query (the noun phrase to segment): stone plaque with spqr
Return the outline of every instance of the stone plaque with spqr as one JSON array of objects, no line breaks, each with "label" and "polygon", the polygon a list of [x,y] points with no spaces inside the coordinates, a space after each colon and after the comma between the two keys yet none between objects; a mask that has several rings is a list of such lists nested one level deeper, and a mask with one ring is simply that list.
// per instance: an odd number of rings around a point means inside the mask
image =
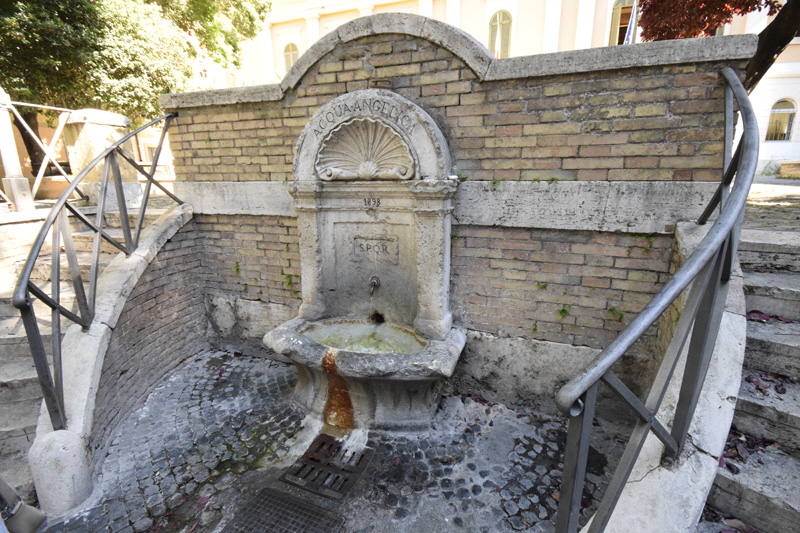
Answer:
[{"label": "stone plaque with spqr", "polygon": [[353,252],[352,256],[354,261],[387,262],[387,263],[398,264],[399,260],[399,245],[397,236],[377,236],[373,237],[355,236],[353,239]]}]

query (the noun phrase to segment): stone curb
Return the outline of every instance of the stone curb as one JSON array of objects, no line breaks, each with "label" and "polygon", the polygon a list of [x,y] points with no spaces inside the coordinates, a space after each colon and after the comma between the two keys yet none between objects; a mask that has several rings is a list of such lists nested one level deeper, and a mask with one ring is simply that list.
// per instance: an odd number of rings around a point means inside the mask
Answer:
[{"label": "stone curb", "polygon": [[[85,331],[77,324],[69,328],[62,343],[63,380],[71,386],[64,391],[64,406],[68,429],[54,433],[46,410],[42,409],[37,426],[36,438],[29,454],[29,461],[42,508],[49,513],[62,514],[78,505],[91,494],[90,469],[88,465],[88,443],[92,430],[95,401],[105,356],[113,330],[128,298],[140,277],[162,246],[171,238],[192,218],[193,211],[190,204],[181,204],[167,211],[144,232],[139,246],[130,257],[118,256],[98,279],[96,315],[89,329]],[[63,491],[64,486],[78,483],[70,480],[80,480],[80,486],[71,491]],[[53,470],[52,464],[58,464],[60,468]]]},{"label": "stone curb", "polygon": [[[740,274],[731,281],[726,311],[723,316],[709,369],[690,428],[685,450],[674,466],[666,467],[661,465],[663,446],[652,432],[648,437],[606,528],[607,531],[622,532],[651,531],[656,523],[660,532],[693,532],[700,518],[706,498],[717,474],[719,458],[722,454],[730,425],[733,418],[745,346],[745,318],[743,314],[742,282]],[[710,226],[700,227],[690,223],[680,223],[676,229],[681,254],[684,258],[691,252]],[[666,394],[659,420],[671,420],[679,392],[682,366],[679,362],[671,387]]]}]

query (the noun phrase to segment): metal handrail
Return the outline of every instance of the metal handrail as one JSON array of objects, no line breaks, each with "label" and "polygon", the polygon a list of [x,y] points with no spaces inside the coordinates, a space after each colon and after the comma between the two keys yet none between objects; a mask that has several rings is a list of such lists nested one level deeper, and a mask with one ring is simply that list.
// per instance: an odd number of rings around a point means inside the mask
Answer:
[{"label": "metal handrail", "polygon": [[[560,410],[570,417],[556,530],[561,533],[577,531],[592,422],[599,383],[604,382],[633,409],[638,419],[619,464],[592,521],[590,532],[604,531],[647,436],[651,431],[664,444],[666,459],[673,460],[681,453],[704,381],[724,310],[730,276],[735,258],[746,199],[755,174],[758,155],[758,131],[754,112],[744,88],[733,70],[725,67],[721,73],[727,83],[726,100],[734,97],[742,117],[743,135],[718,190],[698,223],[703,224],[718,205],[721,213],[694,252],[630,324],[579,374],[562,387],[555,396]],[[642,401],[610,371],[613,366],[676,301],[690,287],[680,318],[646,400]],[[656,418],[687,340],[689,340],[686,367],[682,378],[679,398],[670,430]],[[733,106],[726,101],[726,124],[732,124]]]},{"label": "metal handrail", "polygon": [[[74,177],[53,206],[38,234],[20,274],[12,298],[13,305],[20,311],[41,387],[53,428],[57,430],[66,428],[61,373],[60,320],[63,316],[87,329],[94,318],[95,299],[102,239],[129,255],[138,247],[152,184],[158,187],[177,204],[184,203],[154,179],[166,134],[176,115],[167,114],[142,126],[114,143],[89,163],[87,167]],[[119,156],[146,179],[139,215],[133,233],[129,221],[119,163]],[[101,162],[104,162],[102,179],[99,184],[98,203],[94,223],[68,200],[86,176]],[[94,233],[91,267],[88,282],[88,295],[85,289],[67,217],[68,212]],[[144,169],[123,148],[124,144],[139,133],[163,121],[164,125],[149,170]],[[124,239],[122,243],[104,231],[105,199],[110,180],[115,188]],[[53,375],[51,375],[47,355],[34,310],[31,294],[51,308]],[[32,281],[31,276],[50,232],[52,233],[51,260],[51,295]],[[60,302],[60,264],[62,243],[63,244],[78,307],[78,313],[66,309]]]}]

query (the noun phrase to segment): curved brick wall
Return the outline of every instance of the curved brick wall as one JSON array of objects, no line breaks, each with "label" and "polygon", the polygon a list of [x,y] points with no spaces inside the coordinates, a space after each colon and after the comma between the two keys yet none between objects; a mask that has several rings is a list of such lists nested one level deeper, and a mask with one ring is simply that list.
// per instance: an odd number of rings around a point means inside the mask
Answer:
[{"label": "curved brick wall", "polygon": [[[202,264],[202,241],[194,222],[190,221],[165,244],[140,277],[126,303],[114,330],[105,357],[96,399],[91,449],[93,453],[104,448],[106,439],[120,419],[132,409],[167,374],[180,363],[208,345],[207,336],[207,321],[204,302],[205,269]],[[102,459],[102,454],[95,454],[95,461]]]}]

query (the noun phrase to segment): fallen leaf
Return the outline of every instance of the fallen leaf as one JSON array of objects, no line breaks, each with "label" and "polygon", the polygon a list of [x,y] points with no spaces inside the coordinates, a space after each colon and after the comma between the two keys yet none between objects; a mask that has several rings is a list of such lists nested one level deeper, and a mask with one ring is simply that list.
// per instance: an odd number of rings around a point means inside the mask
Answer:
[{"label": "fallen leaf", "polygon": [[752,310],[747,313],[747,319],[753,321],[759,321],[765,323],[770,320],[770,316],[760,311],[756,310]]},{"label": "fallen leaf", "polygon": [[779,394],[784,394],[786,393],[786,389],[785,386],[780,383],[775,383],[774,387],[775,387],[776,392]]},{"label": "fallen leaf", "polygon": [[758,533],[758,531],[752,528],[741,521],[732,517],[727,519],[723,519],[722,522],[723,524],[732,528],[736,531],[747,533]]},{"label": "fallen leaf", "polygon": [[725,461],[725,465],[726,467],[732,474],[736,475],[740,473],[740,468],[729,461]]}]

